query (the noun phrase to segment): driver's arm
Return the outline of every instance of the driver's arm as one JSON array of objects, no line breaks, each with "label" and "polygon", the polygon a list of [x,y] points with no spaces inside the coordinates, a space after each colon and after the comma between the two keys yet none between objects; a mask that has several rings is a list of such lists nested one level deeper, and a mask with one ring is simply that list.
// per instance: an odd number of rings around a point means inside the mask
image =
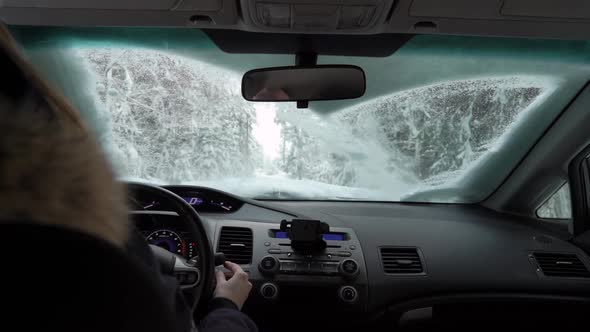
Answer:
[{"label": "driver's arm", "polygon": [[231,278],[227,279],[224,273],[220,271],[216,272],[217,285],[214,293],[214,297],[210,303],[209,312],[205,318],[200,323],[199,330],[206,332],[222,332],[257,331],[257,327],[251,319],[240,311],[251,290],[252,286],[248,279],[248,275],[243,271],[239,265],[231,262],[227,262],[223,265],[232,272]]},{"label": "driver's arm", "polygon": [[170,331],[179,332],[188,332],[194,330],[193,315],[189,305],[185,301],[177,280],[174,276],[161,273],[160,265],[151,250],[145,239],[139,231],[133,227],[130,233],[129,239],[126,246],[126,250],[135,260],[139,262],[147,274],[148,273],[157,276],[160,292],[164,297],[166,301],[175,314],[175,320],[176,326],[170,328]]},{"label": "driver's arm", "polygon": [[[257,328],[254,322],[247,316],[240,311],[242,306],[246,300],[252,287],[248,280],[248,275],[236,264],[227,261],[224,266],[234,274],[228,281],[222,271],[216,272],[217,285],[208,309],[208,313],[202,320],[199,326],[199,332],[256,332]],[[170,331],[187,332],[193,330],[194,325],[190,307],[186,302],[175,277],[166,275],[161,273],[159,264],[141,233],[134,229],[131,233],[127,246],[127,252],[142,264],[147,273],[152,273],[159,276],[162,293],[176,314],[176,326]]]}]

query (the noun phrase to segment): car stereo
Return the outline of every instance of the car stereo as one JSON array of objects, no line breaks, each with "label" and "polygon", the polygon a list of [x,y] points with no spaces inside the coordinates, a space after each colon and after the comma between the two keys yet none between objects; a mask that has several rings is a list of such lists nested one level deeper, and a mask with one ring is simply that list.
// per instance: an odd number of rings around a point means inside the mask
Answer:
[{"label": "car stereo", "polygon": [[259,261],[259,271],[268,276],[276,274],[307,275],[339,276],[349,279],[354,279],[358,274],[361,268],[358,262],[352,258],[351,248],[355,249],[354,245],[344,249],[341,245],[333,244],[328,245],[327,242],[342,242],[350,240],[350,236],[343,232],[331,232],[328,224],[315,220],[295,219],[291,221],[282,220],[280,230],[274,229],[269,230],[269,237],[276,239],[288,239],[290,242],[280,244],[280,248],[268,248],[268,254]]},{"label": "car stereo", "polygon": [[[220,220],[216,224],[218,234],[223,227],[241,227],[251,229],[253,242],[245,244],[252,247],[252,264],[244,264],[243,269],[248,272],[256,295],[252,300],[257,305],[270,305],[280,302],[284,304],[301,302],[316,294],[314,290],[321,290],[322,298],[314,299],[314,303],[329,307],[338,307],[342,310],[358,312],[366,309],[368,297],[367,270],[362,246],[353,228],[328,225],[318,220],[303,220],[297,218],[281,223],[274,222],[270,223],[229,220]],[[293,246],[294,241],[311,242],[310,251],[302,250]],[[313,246],[320,241],[324,243],[323,248]]]}]

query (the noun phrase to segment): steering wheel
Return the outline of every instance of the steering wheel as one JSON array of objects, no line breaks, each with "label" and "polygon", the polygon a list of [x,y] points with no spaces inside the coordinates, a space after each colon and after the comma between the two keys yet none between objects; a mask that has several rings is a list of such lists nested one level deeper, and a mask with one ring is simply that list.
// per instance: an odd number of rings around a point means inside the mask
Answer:
[{"label": "steering wheel", "polygon": [[196,248],[199,258],[199,262],[188,261],[183,257],[177,256],[161,248],[150,245],[152,251],[164,269],[169,269],[165,273],[167,272],[178,276],[182,276],[180,284],[186,299],[190,304],[193,311],[204,312],[200,309],[205,307],[210,296],[213,290],[214,282],[214,258],[211,244],[207,235],[207,232],[200,217],[193,207],[189,205],[186,201],[174,193],[161,187],[139,183],[127,183],[130,197],[147,196],[160,201],[173,208],[186,230],[200,245]]}]

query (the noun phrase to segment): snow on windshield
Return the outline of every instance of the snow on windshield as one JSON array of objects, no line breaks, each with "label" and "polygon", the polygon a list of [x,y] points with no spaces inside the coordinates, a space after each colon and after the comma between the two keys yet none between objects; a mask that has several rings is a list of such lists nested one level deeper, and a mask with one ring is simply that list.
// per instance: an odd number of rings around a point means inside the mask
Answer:
[{"label": "snow on windshield", "polygon": [[193,59],[142,49],[97,48],[80,50],[88,68],[94,77],[97,98],[105,111],[99,115],[106,124],[101,140],[121,177],[158,183],[204,185],[251,197],[287,199],[355,199],[397,201],[406,194],[424,188],[440,185],[462,176],[467,167],[487,152],[519,116],[543,91],[545,85],[530,77],[497,77],[445,82],[394,93],[326,115],[315,114],[312,109],[298,110],[292,104],[252,103],[243,100],[240,91],[240,75]]}]

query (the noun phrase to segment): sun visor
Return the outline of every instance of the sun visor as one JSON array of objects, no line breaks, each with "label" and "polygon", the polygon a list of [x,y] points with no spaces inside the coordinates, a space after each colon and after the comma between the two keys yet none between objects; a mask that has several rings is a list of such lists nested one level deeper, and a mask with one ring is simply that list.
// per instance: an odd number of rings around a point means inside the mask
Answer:
[{"label": "sun visor", "polygon": [[503,3],[501,15],[512,16],[546,18],[548,17],[566,19],[581,19],[590,20],[590,2],[586,0],[561,0],[557,1],[551,0],[536,0],[533,6],[530,0],[508,0]]},{"label": "sun visor", "polygon": [[71,26],[189,26],[201,27],[224,26],[236,24],[238,20],[237,1],[233,0],[106,0],[99,1],[93,0],[3,0],[0,4],[0,19],[9,24],[20,25]]},{"label": "sun visor", "polygon": [[586,40],[590,38],[590,1],[585,0],[446,0],[399,0],[389,22],[390,26],[389,32],[402,33],[455,34],[466,35],[572,39]]},{"label": "sun visor", "polygon": [[4,6],[9,7],[36,8],[70,9],[105,9],[134,10],[138,9],[151,10],[169,10],[174,6],[177,1],[175,0],[153,0],[131,1],[105,0],[100,1],[82,0],[29,0],[25,1],[21,0],[4,0],[3,2]]}]

